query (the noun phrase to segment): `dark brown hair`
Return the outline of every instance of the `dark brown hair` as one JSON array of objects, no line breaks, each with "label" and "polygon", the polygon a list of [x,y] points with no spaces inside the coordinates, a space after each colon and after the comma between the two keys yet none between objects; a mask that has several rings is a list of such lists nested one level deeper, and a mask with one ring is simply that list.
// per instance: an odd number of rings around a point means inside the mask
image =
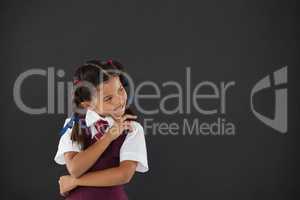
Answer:
[{"label": "dark brown hair", "polygon": [[[96,88],[100,84],[108,80],[114,76],[119,76],[121,83],[125,88],[128,84],[126,77],[121,73],[125,71],[122,64],[117,61],[113,60],[104,61],[100,60],[92,60],[87,62],[83,65],[76,69],[74,74],[73,81],[75,87],[74,95],[73,99],[74,107],[83,109],[81,106],[81,102],[86,101],[91,101],[92,96],[91,91],[88,87],[84,86],[81,87],[79,83],[83,82],[87,82]],[[84,125],[85,114],[81,114],[74,109],[74,117],[81,119],[76,121],[75,121],[71,134],[71,140],[77,142],[81,145],[82,149],[86,149],[88,145],[88,138],[89,132],[88,134],[89,129]],[[125,113],[129,114],[133,114],[130,109],[126,109]]]}]

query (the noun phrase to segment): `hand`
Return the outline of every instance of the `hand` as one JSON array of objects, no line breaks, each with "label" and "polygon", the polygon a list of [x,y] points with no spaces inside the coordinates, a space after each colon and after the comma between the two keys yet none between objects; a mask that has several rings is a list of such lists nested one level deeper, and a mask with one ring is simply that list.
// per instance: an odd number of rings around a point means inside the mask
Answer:
[{"label": "hand", "polygon": [[134,115],[132,115],[127,114],[120,117],[116,119],[115,117],[115,122],[113,126],[108,130],[107,136],[108,136],[112,139],[110,140],[115,140],[117,138],[122,134],[124,130],[129,130],[131,132],[133,130],[130,119],[135,119],[138,117]]},{"label": "hand", "polygon": [[65,197],[66,196],[68,195],[68,192],[77,187],[76,183],[75,182],[75,178],[69,175],[64,175],[66,176],[61,176],[58,182],[59,182],[60,190],[60,194]]}]

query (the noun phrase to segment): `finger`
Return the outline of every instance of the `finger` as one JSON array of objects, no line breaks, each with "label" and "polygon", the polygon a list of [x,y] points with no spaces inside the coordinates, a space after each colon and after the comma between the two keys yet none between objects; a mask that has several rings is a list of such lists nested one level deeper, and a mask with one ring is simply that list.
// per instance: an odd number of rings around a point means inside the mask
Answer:
[{"label": "finger", "polygon": [[113,135],[117,135],[119,131],[119,129],[122,127],[117,126],[113,128],[111,128],[110,133]]},{"label": "finger", "polygon": [[123,121],[130,119],[135,119],[138,117],[135,115],[125,114],[127,115],[124,115],[122,119],[123,119]]},{"label": "finger", "polygon": [[64,193],[60,187],[60,195],[65,197],[64,194]]},{"label": "finger", "polygon": [[69,194],[66,192],[61,192],[61,194],[60,192],[61,196],[65,197]]},{"label": "finger", "polygon": [[130,123],[126,123],[125,125],[124,123],[124,130],[129,130],[131,133],[133,130],[132,125]]},{"label": "finger", "polygon": [[124,130],[131,132],[133,132],[133,131],[132,127],[128,126],[130,127],[126,127]]},{"label": "finger", "polygon": [[65,188],[60,188],[60,193],[64,195],[68,194],[68,190],[67,192]]},{"label": "finger", "polygon": [[126,125],[132,125],[132,121],[124,121],[123,124]]}]

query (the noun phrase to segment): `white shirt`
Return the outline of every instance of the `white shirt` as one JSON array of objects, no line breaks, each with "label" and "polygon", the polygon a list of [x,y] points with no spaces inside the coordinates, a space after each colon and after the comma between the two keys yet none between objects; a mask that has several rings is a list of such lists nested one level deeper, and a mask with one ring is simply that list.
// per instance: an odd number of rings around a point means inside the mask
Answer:
[{"label": "white shirt", "polygon": [[[120,162],[127,160],[137,161],[138,162],[137,166],[136,171],[141,172],[145,172],[149,170],[148,166],[146,145],[143,127],[137,122],[133,120],[132,125],[133,131],[128,134],[127,135],[121,147],[120,152]],[[76,142],[71,140],[71,129],[68,129],[63,135],[60,139],[57,152],[54,159],[57,164],[63,165],[65,164],[64,153],[73,151],[76,152],[81,152],[81,146]],[[93,124],[97,121],[101,119],[107,121],[109,125],[109,128],[111,128],[114,122],[113,118],[108,116],[106,117],[101,117],[95,112],[91,110],[87,110],[86,116],[85,118],[87,127],[91,127],[92,137],[97,133],[96,129]],[[67,118],[64,124],[64,127],[70,120],[70,118]]]}]

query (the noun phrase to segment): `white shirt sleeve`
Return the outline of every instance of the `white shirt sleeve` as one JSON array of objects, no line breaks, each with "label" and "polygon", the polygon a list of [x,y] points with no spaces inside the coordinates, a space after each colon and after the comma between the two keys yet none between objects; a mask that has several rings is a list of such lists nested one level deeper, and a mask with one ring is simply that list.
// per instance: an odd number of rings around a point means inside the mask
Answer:
[{"label": "white shirt sleeve", "polygon": [[[60,139],[58,146],[58,149],[54,159],[56,163],[62,165],[66,164],[64,157],[64,153],[73,151],[74,152],[80,152],[81,150],[81,149],[80,145],[76,142],[71,140],[71,133],[72,129],[68,129],[62,136]],[[65,120],[64,127],[70,120],[70,118],[68,118]]]},{"label": "white shirt sleeve", "polygon": [[150,169],[148,167],[147,154],[146,145],[144,132],[143,128],[139,123],[134,121],[133,124],[133,131],[127,134],[126,138],[121,147],[120,152],[120,162],[124,161],[125,160],[130,160],[137,161],[138,163],[136,170],[136,171],[141,172],[146,172]]}]

